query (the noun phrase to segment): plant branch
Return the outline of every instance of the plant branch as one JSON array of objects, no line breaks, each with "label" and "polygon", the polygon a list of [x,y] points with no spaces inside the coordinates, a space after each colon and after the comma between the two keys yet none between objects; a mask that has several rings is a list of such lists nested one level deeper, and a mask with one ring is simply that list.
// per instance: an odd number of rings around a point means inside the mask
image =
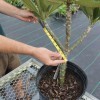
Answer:
[{"label": "plant branch", "polygon": [[45,27],[51,35],[60,48],[63,52],[64,54],[65,50],[65,49],[61,42],[59,40],[53,32],[45,20],[45,23],[44,21],[40,22],[42,21],[39,22],[42,23],[42,27]]},{"label": "plant branch", "polygon": [[69,51],[68,49],[69,52],[67,53],[69,53],[81,43],[82,43],[82,42],[87,36],[91,30],[94,24],[90,24],[87,28],[86,30],[80,37],[74,44],[72,47],[70,47]]}]

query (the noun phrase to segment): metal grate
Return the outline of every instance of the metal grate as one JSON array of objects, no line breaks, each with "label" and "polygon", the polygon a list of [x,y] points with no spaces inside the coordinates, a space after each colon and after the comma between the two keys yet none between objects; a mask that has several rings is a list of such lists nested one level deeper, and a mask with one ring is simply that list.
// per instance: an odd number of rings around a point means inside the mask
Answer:
[{"label": "metal grate", "polygon": [[5,84],[0,90],[0,94],[3,99],[10,100],[17,100],[15,99],[20,100],[21,98],[25,99],[26,97],[26,100],[31,100],[32,96],[36,95],[35,94],[36,87],[35,89],[36,86],[35,85],[34,76],[32,75],[27,71],[24,71],[13,80]]},{"label": "metal grate", "polygon": [[[36,82],[35,79],[35,77],[39,68],[43,65],[41,64],[35,60],[33,59],[31,59],[25,63],[24,64],[20,66],[16,69],[10,73],[6,75],[0,79],[0,100],[39,100],[39,94],[37,90],[35,82]],[[84,96],[79,100],[100,100],[98,99],[86,92]]]},{"label": "metal grate", "polygon": [[[33,65],[32,60],[29,60],[31,61],[27,61],[30,63],[26,63],[22,66],[18,66],[20,67],[17,69],[16,69],[7,75],[0,79],[0,100],[32,100],[32,99],[37,92],[37,90],[35,82],[35,76],[37,73],[38,66],[35,62]],[[33,69],[35,70],[32,70]]]}]

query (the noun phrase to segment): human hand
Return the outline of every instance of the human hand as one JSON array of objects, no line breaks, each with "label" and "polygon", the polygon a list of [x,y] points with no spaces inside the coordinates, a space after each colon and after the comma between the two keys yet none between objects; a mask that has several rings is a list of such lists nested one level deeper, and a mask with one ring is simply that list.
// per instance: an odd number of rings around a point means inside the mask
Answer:
[{"label": "human hand", "polygon": [[47,65],[56,66],[59,64],[66,62],[60,58],[62,58],[59,53],[55,52],[53,52],[45,48],[37,48],[37,49],[34,56],[40,60],[42,62]]},{"label": "human hand", "polygon": [[35,17],[33,13],[27,10],[23,10],[16,7],[6,2],[4,1],[6,0],[1,0],[0,3],[0,12],[1,12],[5,14],[19,19],[23,21],[32,22],[37,22],[37,17]]},{"label": "human hand", "polygon": [[27,10],[25,10],[19,9],[19,12],[15,17],[23,21],[30,22],[34,22],[34,23],[38,21],[37,17],[35,17],[35,15],[31,12]]}]

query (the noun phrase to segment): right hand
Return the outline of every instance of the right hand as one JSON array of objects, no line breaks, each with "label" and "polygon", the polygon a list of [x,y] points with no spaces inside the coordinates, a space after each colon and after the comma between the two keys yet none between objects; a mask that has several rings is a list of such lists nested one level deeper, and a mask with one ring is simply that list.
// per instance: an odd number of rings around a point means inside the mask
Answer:
[{"label": "right hand", "polygon": [[40,61],[49,66],[51,65],[52,66],[56,66],[62,63],[65,63],[65,61],[61,59],[61,55],[59,53],[51,51],[45,48],[37,48],[36,52],[35,57],[39,59]]}]

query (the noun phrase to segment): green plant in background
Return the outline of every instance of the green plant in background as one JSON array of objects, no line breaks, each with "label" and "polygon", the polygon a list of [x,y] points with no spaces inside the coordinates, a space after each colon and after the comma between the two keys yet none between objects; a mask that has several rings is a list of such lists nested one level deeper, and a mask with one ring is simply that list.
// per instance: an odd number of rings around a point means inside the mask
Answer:
[{"label": "green plant in background", "polygon": [[[61,18],[65,18],[66,16],[66,5],[64,3],[61,7],[57,8],[57,9],[54,13],[56,18],[59,18],[57,19]],[[71,6],[70,6],[72,14],[76,13],[78,11],[79,7],[79,6],[75,4],[71,4]]]},{"label": "green plant in background", "polygon": [[60,14],[65,16],[66,14],[66,5],[62,5],[62,6],[58,8]]},{"label": "green plant in background", "polygon": [[65,17],[66,15],[66,5],[64,3],[61,7],[57,8],[58,9],[54,12],[56,17],[61,17],[59,16]]},{"label": "green plant in background", "polygon": [[79,5],[75,4],[71,4],[70,8],[73,15],[75,13],[79,10]]},{"label": "green plant in background", "polygon": [[21,8],[23,5],[23,4],[22,0],[4,0],[7,2],[17,7]]},{"label": "green plant in background", "polygon": [[[66,58],[67,58],[70,52],[71,51],[79,44],[80,44],[90,31],[96,22],[100,20],[100,0],[33,0],[35,1],[31,0],[23,0],[24,4],[38,17],[43,26],[43,28],[47,29],[50,34],[51,32],[51,34],[54,38],[54,39],[62,50],[66,56]],[[71,16],[72,14],[71,9],[72,9],[71,5],[74,5],[77,4],[81,7],[81,9],[88,18],[90,22],[90,23],[86,30],[75,43],[71,48],[69,45],[70,38],[71,32]],[[48,25],[46,21],[46,20],[49,16],[52,13],[61,6],[62,8],[64,4],[64,8],[66,4],[66,39],[65,47],[62,45],[58,39],[54,34]],[[60,66],[60,82],[62,86],[64,82],[64,80],[66,67],[66,63],[65,63]],[[65,11],[65,10],[61,10],[64,11]]]},{"label": "green plant in background", "polygon": [[93,8],[98,7],[100,8],[100,0],[74,0],[76,3],[80,5],[85,7],[89,7]]}]

